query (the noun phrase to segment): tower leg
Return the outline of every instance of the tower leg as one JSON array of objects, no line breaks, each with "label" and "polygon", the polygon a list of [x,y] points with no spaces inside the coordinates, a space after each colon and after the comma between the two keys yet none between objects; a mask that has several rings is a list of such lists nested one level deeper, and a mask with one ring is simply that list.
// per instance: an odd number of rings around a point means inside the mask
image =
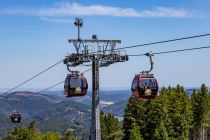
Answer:
[{"label": "tower leg", "polygon": [[91,126],[91,140],[101,140],[101,136],[100,123],[100,117],[99,100],[99,62],[95,55],[94,56],[94,60],[92,62],[92,109]]}]

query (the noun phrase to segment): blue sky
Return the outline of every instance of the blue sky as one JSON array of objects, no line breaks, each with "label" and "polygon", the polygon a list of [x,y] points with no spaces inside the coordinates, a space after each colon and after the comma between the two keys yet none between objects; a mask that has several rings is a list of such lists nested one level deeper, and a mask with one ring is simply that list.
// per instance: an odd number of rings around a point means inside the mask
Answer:
[{"label": "blue sky", "polygon": [[[75,52],[74,47],[66,40],[76,37],[76,29],[73,24],[74,18],[79,17],[84,20],[84,26],[81,32],[82,38],[90,38],[92,34],[97,34],[99,39],[119,39],[123,42],[116,47],[121,47],[134,45],[175,38],[201,34],[210,33],[210,1],[206,0],[178,0],[174,1],[162,0],[103,0],[44,0],[0,0],[0,62],[1,66],[0,73],[0,88],[11,88],[64,58],[66,54]],[[210,67],[209,63],[210,57],[210,49],[206,49],[197,51],[158,55],[153,58],[155,63],[153,72],[159,80],[160,86],[164,86],[180,84],[187,87],[200,86],[203,82],[210,86]],[[109,67],[100,69],[100,87],[130,87],[131,82],[135,74],[141,71],[149,68],[149,62],[147,57],[133,57],[127,62],[114,64]],[[139,54],[151,51],[155,52],[206,46],[210,45],[210,37],[204,37],[195,39],[142,47],[127,50],[127,54]],[[59,64],[58,66],[39,77],[22,86],[22,88],[43,88],[48,87],[65,79],[66,74],[68,73],[64,64]],[[86,75],[91,87],[91,72],[87,72]],[[74,69],[82,71],[88,69],[88,67],[81,66]],[[57,87],[62,88],[63,84]]]}]

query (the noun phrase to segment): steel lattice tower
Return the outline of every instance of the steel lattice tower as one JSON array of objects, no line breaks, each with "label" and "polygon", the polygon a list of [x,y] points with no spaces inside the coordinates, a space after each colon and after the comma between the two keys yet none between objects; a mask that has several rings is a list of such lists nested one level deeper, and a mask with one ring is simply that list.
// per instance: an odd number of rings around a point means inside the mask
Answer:
[{"label": "steel lattice tower", "polygon": [[93,140],[101,140],[100,118],[100,110],[99,103],[100,105],[99,90],[99,68],[102,67],[106,67],[117,62],[123,62],[128,61],[128,57],[125,52],[126,51],[116,51],[115,48],[116,45],[122,41],[118,40],[98,40],[96,35],[92,35],[92,39],[81,39],[80,36],[80,28],[83,24],[83,20],[78,18],[76,18],[74,23],[78,28],[78,38],[76,39],[68,39],[69,43],[73,43],[74,46],[76,50],[76,53],[73,53],[67,56],[64,60],[64,64],[66,64],[68,68],[70,67],[74,67],[84,63],[92,62],[92,105],[91,122],[90,139]]}]

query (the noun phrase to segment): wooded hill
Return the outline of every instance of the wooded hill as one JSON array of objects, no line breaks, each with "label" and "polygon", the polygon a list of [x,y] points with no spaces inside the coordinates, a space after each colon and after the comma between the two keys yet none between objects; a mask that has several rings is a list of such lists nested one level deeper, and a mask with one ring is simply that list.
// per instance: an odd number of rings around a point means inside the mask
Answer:
[{"label": "wooded hill", "polygon": [[[50,92],[47,94],[39,94],[31,92],[23,91],[15,92],[5,95],[0,95],[0,138],[5,136],[16,127],[24,127],[29,126],[30,122],[34,120],[36,121],[36,127],[41,131],[39,132],[45,133],[49,131],[53,131],[58,133],[61,135],[65,135],[68,129],[72,129],[74,135],[84,138],[88,137],[90,128],[91,110],[90,104],[91,102],[91,91],[85,96],[83,97],[67,98],[63,95],[62,91]],[[115,114],[122,114],[125,106],[130,95],[129,91],[119,90],[113,91],[103,91],[100,93],[102,102],[111,102],[114,104],[101,107],[105,112],[115,112]],[[16,110],[22,113],[22,122],[19,124],[14,124],[10,122],[9,115],[12,110]],[[119,106],[118,108],[118,102],[127,99],[123,103],[122,101],[123,107]],[[121,110],[118,112],[115,110]],[[124,97],[118,98],[120,96]]]},{"label": "wooded hill", "polygon": [[183,87],[178,85],[176,88],[169,87],[167,88],[162,88],[158,97],[153,100],[140,100],[130,96],[130,98],[125,109],[124,119],[123,126],[124,135],[123,139],[126,140],[189,140],[187,139],[196,140],[210,140],[210,95],[205,84],[203,84],[198,92],[194,90],[191,97],[185,92]]},{"label": "wooded hill", "polygon": [[[90,122],[90,107],[81,103],[71,100],[64,98],[67,100],[61,100],[52,96],[38,94],[30,92],[16,92],[10,94],[6,96],[0,96],[0,137],[5,136],[8,132],[13,130],[14,128],[27,126],[34,120],[36,121],[37,127],[40,131],[44,133],[50,131],[55,131],[61,134],[61,135],[65,135],[67,129],[74,129],[74,134],[82,136],[86,133],[86,129],[89,130]],[[12,110],[16,110],[22,113],[22,123],[18,124],[11,123],[9,116]]]},{"label": "wooded hill", "polygon": [[[182,86],[177,85],[177,87],[163,87],[160,91],[158,97],[152,100],[147,100],[137,99],[132,96],[130,97],[124,110],[124,119],[122,124],[113,114],[101,112],[101,132],[102,140],[178,140],[210,140],[210,94],[204,83],[199,90],[193,90],[192,94],[187,93]],[[27,127],[22,127],[14,129],[8,133],[3,140],[10,140],[12,137],[15,140],[21,140],[22,137],[26,137],[30,140],[45,140],[52,138],[59,140],[63,140],[68,138],[68,140],[79,139],[88,139],[89,137],[90,117],[90,108],[76,102],[71,102],[63,101],[58,103],[54,103],[53,107],[46,109],[35,115],[33,115],[36,119],[41,132],[37,128],[32,131],[33,123],[32,123]],[[123,100],[110,106],[116,110],[123,107],[125,98]],[[41,130],[47,127],[45,126],[49,126],[48,130],[56,125],[59,130],[51,130],[57,132],[48,132]],[[77,132],[77,136],[80,135],[80,137],[74,137],[72,134],[73,131],[67,129],[72,127],[76,130],[82,130]],[[63,127],[66,122],[62,120],[63,115],[67,120],[73,124],[72,125]],[[31,134],[36,135],[36,138],[35,136],[31,139]],[[51,98],[49,102],[55,102]],[[82,122],[77,122],[78,118]],[[59,128],[63,128],[62,132]],[[2,119],[7,119],[2,117]],[[20,139],[16,138],[21,137]],[[110,109],[106,109],[111,111]]]}]

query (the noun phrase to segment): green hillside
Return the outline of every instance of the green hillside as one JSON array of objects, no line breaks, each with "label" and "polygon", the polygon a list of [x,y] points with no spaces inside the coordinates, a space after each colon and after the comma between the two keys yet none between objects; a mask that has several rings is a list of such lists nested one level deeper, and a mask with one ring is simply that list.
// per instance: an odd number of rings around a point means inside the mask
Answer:
[{"label": "green hillside", "polygon": [[[62,101],[48,95],[43,95],[30,92],[15,92],[5,96],[0,96],[0,131],[0,137],[5,135],[11,130],[16,127],[24,126],[28,126],[32,120],[35,120],[37,124],[37,128],[39,128],[42,132],[53,131],[59,132],[61,134],[65,134],[67,129],[71,128],[75,130],[73,134],[80,135],[84,134],[86,130],[90,125],[90,108],[86,105],[70,100],[72,99]],[[21,124],[14,124],[10,122],[9,115],[13,109],[21,112],[22,118],[23,118]]]},{"label": "green hillside", "polygon": [[89,107],[86,105],[73,101],[66,100],[55,104],[42,112],[41,112],[34,116],[34,118],[37,122],[37,126],[42,132],[53,131],[59,132],[62,134],[63,134],[67,131],[66,130],[70,128],[75,130],[74,133],[74,134],[79,135],[83,135],[81,134],[85,133],[84,129],[90,127],[90,107]]}]

